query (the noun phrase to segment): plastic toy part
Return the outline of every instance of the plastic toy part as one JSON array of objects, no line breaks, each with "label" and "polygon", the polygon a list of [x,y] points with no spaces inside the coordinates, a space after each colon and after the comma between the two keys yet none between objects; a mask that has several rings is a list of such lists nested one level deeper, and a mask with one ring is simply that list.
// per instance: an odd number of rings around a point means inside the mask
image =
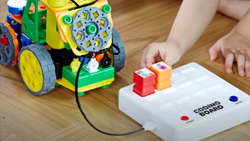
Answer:
[{"label": "plastic toy part", "polygon": [[6,36],[2,36],[1,39],[1,44],[5,46],[9,44],[8,38]]},{"label": "plastic toy part", "polygon": [[154,131],[157,127],[155,123],[151,122],[147,122],[143,125],[144,131]]},{"label": "plastic toy part", "polygon": [[237,102],[238,101],[238,97],[236,96],[230,96],[229,99],[231,102]]},{"label": "plastic toy part", "polygon": [[70,65],[72,72],[77,72],[77,71],[79,68],[81,63],[78,58],[74,58]]},{"label": "plastic toy part", "polygon": [[[107,0],[87,0],[81,1],[77,0],[73,1],[69,0],[9,0],[8,5],[10,14],[6,16],[7,22],[0,22],[0,64],[7,65],[14,63],[18,60],[18,64],[22,80],[29,91],[35,95],[39,95],[47,93],[54,89],[56,79],[58,79],[57,84],[62,85],[74,91],[75,73],[79,70],[84,73],[80,74],[81,81],[79,91],[82,96],[85,91],[99,87],[106,88],[114,81],[114,70],[118,71],[124,66],[125,56],[124,46],[118,32],[113,27],[113,22],[111,16],[111,8]],[[87,57],[84,61],[85,67],[88,69],[79,68],[81,59],[90,53],[105,53],[95,58],[91,58]],[[115,70],[112,65],[116,66]],[[114,45],[112,40],[114,37]],[[22,51],[19,53],[19,48]],[[21,44],[19,47],[19,41]],[[86,74],[87,76],[81,76]]]},{"label": "plastic toy part", "polygon": [[54,89],[56,80],[55,69],[53,62],[50,55],[46,49],[41,45],[33,44],[30,45],[22,48],[20,52],[19,59],[19,64],[18,64],[21,76],[22,79],[25,84],[26,87],[32,94],[37,95],[41,95],[49,92]]},{"label": "plastic toy part", "polygon": [[28,36],[23,33],[22,34],[22,45],[23,47],[31,44],[31,40]]},{"label": "plastic toy part", "polygon": [[103,4],[102,11],[107,14],[111,12],[111,6],[109,4],[105,4],[104,6]]},{"label": "plastic toy part", "polygon": [[[39,0],[50,9],[54,11],[60,11],[68,9],[72,9],[76,8],[76,5],[70,0]],[[83,5],[91,3],[92,3],[96,0],[75,0],[80,6]]]},{"label": "plastic toy part", "polygon": [[71,29],[74,42],[78,45],[79,48],[88,52],[95,52],[100,50],[107,46],[107,44],[111,37],[111,24],[108,19],[107,15],[100,10],[99,8],[93,7],[87,7],[81,9],[75,14],[73,18],[73,22],[71,26]]},{"label": "plastic toy part", "polygon": [[[112,44],[111,31],[113,27],[113,23],[111,15],[111,13],[107,14],[106,14],[100,10],[102,6],[108,3],[107,0],[103,0],[95,1],[97,0],[90,1],[92,0],[84,1],[76,1],[80,6],[86,4],[90,5],[89,6],[84,8],[83,7],[79,8],[76,8],[76,6],[73,2],[69,1],[67,5],[61,8],[54,8],[50,6],[47,4],[47,0],[41,0],[50,10],[47,11],[47,14],[51,9],[51,13],[55,15],[58,27],[58,30],[60,34],[61,39],[65,42],[67,42],[70,46],[72,51],[78,56],[86,55],[89,51],[85,51],[87,50],[81,48],[75,41],[73,36],[75,36],[75,38],[80,40],[79,43],[82,43],[82,46],[93,45],[89,47],[89,49],[93,49],[92,47],[96,46],[94,51],[91,52],[96,52],[100,49],[98,48],[104,47],[101,49],[104,49],[109,48]],[[86,24],[84,22],[80,22],[76,21],[75,27],[79,29],[80,27],[77,26],[81,26],[84,31],[83,30],[79,30],[79,34],[73,35],[72,32],[73,31],[72,26],[74,23],[70,25],[64,23],[62,18],[66,15],[70,15],[73,19],[73,23],[74,22],[74,17],[80,10],[84,10],[86,8],[92,8],[97,8],[99,12],[93,11],[93,9],[92,10],[89,15],[79,13],[80,15],[79,19],[84,20],[88,20]],[[94,34],[89,34],[90,36],[86,35],[88,34],[86,29],[89,24],[94,24],[97,28],[97,32]],[[104,28],[110,32],[111,33],[100,32],[100,28],[101,26],[104,31]],[[104,41],[103,39],[106,35],[105,40],[109,37],[109,40],[107,40],[106,46],[103,46]],[[85,35],[91,40],[85,40],[83,43],[80,39],[84,39]],[[101,22],[97,20],[104,16],[107,19],[103,18]],[[110,23],[110,28],[104,26],[108,23]],[[88,15],[90,17],[90,16],[94,17],[91,22],[91,18],[88,19]],[[100,39],[102,39],[101,41],[97,39],[99,34],[100,35]],[[62,9],[65,11],[60,11],[57,9]],[[47,35],[50,34],[46,29]],[[72,6],[71,8],[67,8],[68,6]],[[90,37],[94,37],[93,43],[92,40],[93,38]],[[89,12],[84,12],[87,13]]]},{"label": "plastic toy part", "polygon": [[146,68],[144,68],[139,70],[138,70],[133,73],[133,81],[135,84],[133,87],[133,91],[139,95],[143,97],[154,93],[155,91],[155,86],[154,86],[156,82],[156,77],[155,73]]},{"label": "plastic toy part", "polygon": [[63,19],[63,22],[66,24],[71,24],[72,22],[72,17],[69,15],[65,15]]},{"label": "plastic toy part", "polygon": [[106,68],[110,66],[111,62],[111,59],[109,57],[107,53],[105,53],[103,57],[100,62],[100,63],[102,67],[102,68]]},{"label": "plastic toy part", "polygon": [[134,92],[141,96],[142,97],[148,96],[149,95],[155,93],[155,87],[154,86],[144,87],[140,87],[140,86],[135,84],[133,87],[133,92]]},{"label": "plastic toy part", "polygon": [[56,49],[52,49],[47,52],[49,52],[51,56],[55,66],[55,70],[57,79],[61,79],[62,77],[62,75],[63,67],[66,66],[70,65],[73,60],[73,58],[77,58],[76,54],[75,56],[74,54],[71,50],[63,49],[58,50]]},{"label": "plastic toy part", "polygon": [[93,24],[91,24],[87,26],[87,33],[91,34],[95,34],[97,31],[97,27]]},{"label": "plastic toy part", "polygon": [[15,20],[9,15],[11,14],[8,14],[7,17],[7,21],[17,34],[20,35],[21,31],[21,25]]},{"label": "plastic toy part", "polygon": [[[118,72],[124,67],[126,58],[125,49],[123,42],[118,32],[114,27],[112,30],[112,36],[113,44],[117,45],[119,47],[120,51],[121,52],[117,55],[114,55],[113,58],[113,65],[115,69],[115,72]],[[112,50],[116,52],[117,50],[113,47],[112,46]]]},{"label": "plastic toy part", "polygon": [[17,57],[19,52],[19,45],[15,32],[7,22],[0,22],[0,64],[2,64],[6,66],[12,64],[10,63],[15,63],[17,61]]},{"label": "plastic toy part", "polygon": [[67,4],[67,0],[48,0],[49,5],[53,7],[58,7],[56,8],[61,7],[62,7]]},{"label": "plastic toy part", "polygon": [[167,64],[164,62],[159,62],[154,64],[150,67],[150,71],[151,70],[157,74],[157,81],[162,81],[169,80],[171,78],[172,74],[172,67]]},{"label": "plastic toy part", "polygon": [[8,0],[7,5],[8,5],[8,9],[9,13],[16,15],[18,15],[22,14],[23,11],[25,7],[26,3],[26,1],[24,0]]},{"label": "plastic toy part", "polygon": [[153,64],[150,68],[151,70],[156,73],[157,77],[156,78],[156,85],[155,85],[157,90],[163,90],[167,88],[171,87],[171,83],[170,79],[172,74],[172,67],[163,62],[159,62],[155,64]]},{"label": "plastic toy part", "polygon": [[90,59],[89,63],[83,66],[83,68],[87,70],[89,73],[93,73],[99,71],[98,68],[99,64],[96,60],[96,57],[95,59],[94,57]]},{"label": "plastic toy part", "polygon": [[[54,49],[59,49],[57,50],[67,48],[69,50],[71,49],[66,40],[62,40],[62,36],[58,33],[60,33],[60,25],[59,27],[56,21],[56,16],[49,10],[47,10],[47,15],[46,20],[47,18],[46,25],[46,43],[52,47]],[[66,24],[63,22],[63,18],[62,21],[62,23]],[[68,25],[67,23],[66,25]]]},{"label": "plastic toy part", "polygon": [[150,70],[146,68],[144,68],[139,70],[138,70],[133,73],[133,82],[137,84],[138,85],[147,87],[150,86],[155,85],[156,81],[156,74]]},{"label": "plastic toy part", "polygon": [[[133,84],[120,89],[119,92],[119,109],[133,119],[142,125],[146,129],[148,129],[165,141],[198,141],[226,130],[245,122],[249,122],[250,116],[250,96],[237,88],[196,63],[190,63],[173,70],[172,77],[172,87],[166,89],[161,91],[155,91],[155,93],[146,97],[142,97],[133,92]],[[152,121],[153,125],[149,124],[145,124]]]},{"label": "plastic toy part", "polygon": [[[47,9],[38,10],[38,6],[39,0],[28,0],[27,3],[26,7],[23,13],[22,22],[22,32],[24,33],[30,38],[38,44],[41,44],[46,43],[46,23],[45,21],[47,20],[43,20],[46,16]],[[32,11],[30,14],[29,10],[32,5],[33,3],[35,8],[33,13]]]},{"label": "plastic toy part", "polygon": [[[98,69],[99,71],[93,73],[89,73],[87,70],[83,69],[81,69],[79,77],[78,86],[78,92],[82,93],[89,90],[100,87],[104,87],[110,85],[114,80],[114,68],[111,66],[108,68],[103,69],[103,68],[99,66]],[[56,81],[57,83],[70,89],[73,91],[75,91],[75,83],[76,73],[71,71],[71,70],[70,66],[66,66],[64,67],[63,68],[63,78]]]}]

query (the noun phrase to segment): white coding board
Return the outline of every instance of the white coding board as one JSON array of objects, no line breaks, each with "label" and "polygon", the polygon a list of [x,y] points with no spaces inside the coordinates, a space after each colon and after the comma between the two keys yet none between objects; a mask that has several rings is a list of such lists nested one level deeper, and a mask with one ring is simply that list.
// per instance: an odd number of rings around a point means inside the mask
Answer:
[{"label": "white coding board", "polygon": [[152,131],[155,134],[164,140],[169,141],[191,141],[200,140],[223,131],[250,120],[250,96],[196,63],[190,63],[173,70],[171,79],[172,83],[172,87],[166,89],[161,91],[156,91],[155,93],[145,97],[142,97],[133,92],[133,84],[120,89],[119,94],[119,109],[126,114],[142,125],[143,125],[147,122],[151,122],[156,125],[156,129]]}]

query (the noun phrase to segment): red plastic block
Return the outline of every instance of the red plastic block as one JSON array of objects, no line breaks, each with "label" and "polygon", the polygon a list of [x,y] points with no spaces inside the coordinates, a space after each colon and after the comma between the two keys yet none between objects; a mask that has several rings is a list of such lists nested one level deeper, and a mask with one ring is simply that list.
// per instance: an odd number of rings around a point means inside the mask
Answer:
[{"label": "red plastic block", "polygon": [[151,86],[156,84],[156,74],[150,70],[146,68],[145,68],[138,70],[134,72],[133,77],[133,82],[142,87],[146,87]]},{"label": "red plastic block", "polygon": [[146,87],[140,87],[139,85],[135,84],[133,87],[133,91],[139,95],[143,97],[144,97],[151,94],[155,93],[155,89],[154,85]]}]

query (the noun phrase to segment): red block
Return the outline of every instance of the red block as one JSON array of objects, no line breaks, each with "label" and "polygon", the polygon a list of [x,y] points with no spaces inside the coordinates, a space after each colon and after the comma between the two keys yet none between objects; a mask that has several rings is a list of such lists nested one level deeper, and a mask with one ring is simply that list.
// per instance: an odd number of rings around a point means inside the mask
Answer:
[{"label": "red block", "polygon": [[143,97],[144,97],[151,94],[155,93],[155,89],[154,85],[146,87],[141,87],[135,83],[135,85],[133,87],[133,91],[139,95]]},{"label": "red block", "polygon": [[144,68],[139,70],[138,70],[133,73],[133,82],[142,87],[146,87],[151,86],[156,84],[156,74],[150,70],[146,68]]}]

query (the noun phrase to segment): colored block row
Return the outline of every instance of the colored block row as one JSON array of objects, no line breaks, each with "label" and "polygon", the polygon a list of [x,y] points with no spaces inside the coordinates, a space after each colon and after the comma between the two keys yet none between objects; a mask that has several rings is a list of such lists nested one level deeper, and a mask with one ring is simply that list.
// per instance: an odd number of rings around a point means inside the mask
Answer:
[{"label": "colored block row", "polygon": [[171,87],[171,83],[170,79],[172,75],[172,67],[163,62],[159,62],[155,64],[154,64],[149,68],[151,69],[143,68],[134,72],[133,75],[133,81],[135,84],[133,87],[133,91],[139,95],[143,97],[154,93],[156,88],[158,91]]}]

